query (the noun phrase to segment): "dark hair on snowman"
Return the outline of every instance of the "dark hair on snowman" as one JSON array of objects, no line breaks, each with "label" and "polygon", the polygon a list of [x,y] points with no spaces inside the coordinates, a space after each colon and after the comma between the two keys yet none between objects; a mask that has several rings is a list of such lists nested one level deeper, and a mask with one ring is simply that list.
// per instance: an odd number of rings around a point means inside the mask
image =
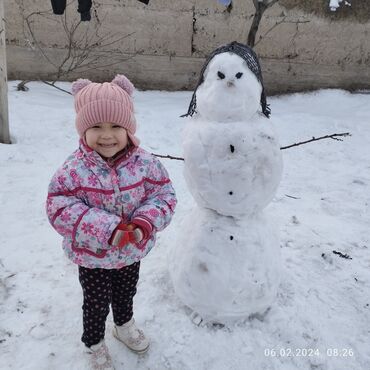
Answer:
[{"label": "dark hair on snowman", "polygon": [[204,79],[204,74],[207,67],[210,62],[216,55],[227,52],[231,52],[236,54],[245,60],[249,69],[250,69],[260,83],[262,87],[260,102],[262,108],[262,112],[268,119],[272,111],[267,103],[260,64],[257,56],[253,49],[246,45],[234,41],[216,49],[209,55],[204,64],[201,71],[199,80],[193,93],[191,101],[187,113],[181,116],[182,117],[192,116],[196,111],[196,92],[199,86],[203,83]]}]

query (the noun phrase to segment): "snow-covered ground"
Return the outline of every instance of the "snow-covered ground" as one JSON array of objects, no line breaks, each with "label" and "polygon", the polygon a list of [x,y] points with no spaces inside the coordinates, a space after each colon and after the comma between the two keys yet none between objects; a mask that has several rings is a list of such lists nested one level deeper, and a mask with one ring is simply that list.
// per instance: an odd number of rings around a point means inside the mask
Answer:
[{"label": "snow-covered ground", "polygon": [[[137,370],[270,370],[275,369],[368,370],[370,366],[370,209],[370,94],[351,94],[337,89],[270,98],[272,116],[283,146],[315,136],[349,131],[353,135],[342,142],[326,140],[284,150],[284,175],[276,197],[267,210],[276,220],[280,229],[283,269],[284,273],[276,303],[264,319],[256,318],[239,323],[232,327],[196,326],[191,322],[188,311],[175,295],[169,278],[167,253],[174,244],[184,216],[194,204],[183,179],[181,161],[163,159],[173,181],[180,201],[172,223],[159,237],[157,247],[143,260],[138,292],[135,298],[135,316],[152,340],[151,350],[143,356],[132,354],[111,336],[111,315],[108,320],[106,338],[117,369]],[[49,225],[44,212],[44,204],[50,177],[77,144],[72,97],[40,83],[30,83],[28,92],[15,92],[16,82],[9,82],[10,121],[13,145],[0,145],[0,369],[86,369],[84,351],[80,340],[82,321],[81,312],[82,296],[75,266],[63,255],[60,237]],[[137,92],[135,98],[140,137],[144,148],[156,153],[182,156],[181,131],[186,121],[178,116],[186,112],[191,94],[187,92]],[[332,251],[346,254],[351,258],[344,258]],[[71,85],[63,82],[62,87],[69,89]]]}]

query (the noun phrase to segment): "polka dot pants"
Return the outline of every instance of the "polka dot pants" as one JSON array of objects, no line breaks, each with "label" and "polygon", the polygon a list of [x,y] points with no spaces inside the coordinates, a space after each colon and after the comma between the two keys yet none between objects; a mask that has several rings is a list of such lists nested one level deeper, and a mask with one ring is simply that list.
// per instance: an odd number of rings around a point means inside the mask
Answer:
[{"label": "polka dot pants", "polygon": [[112,307],[113,318],[116,325],[122,325],[130,320],[133,315],[133,298],[136,293],[136,288],[139,276],[140,261],[120,269],[106,270],[108,269],[90,269],[79,266],[79,279],[83,292],[83,334],[81,339],[84,344],[89,347],[100,342],[104,338],[105,332],[105,324],[109,312],[110,303]]}]

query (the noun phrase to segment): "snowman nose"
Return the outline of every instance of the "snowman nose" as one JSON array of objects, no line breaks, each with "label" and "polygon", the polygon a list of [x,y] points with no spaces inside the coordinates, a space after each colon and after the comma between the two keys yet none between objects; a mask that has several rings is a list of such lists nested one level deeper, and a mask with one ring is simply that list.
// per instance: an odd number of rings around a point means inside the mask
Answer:
[{"label": "snowman nose", "polygon": [[227,86],[230,87],[234,86],[234,81],[233,80],[229,80],[227,83]]}]

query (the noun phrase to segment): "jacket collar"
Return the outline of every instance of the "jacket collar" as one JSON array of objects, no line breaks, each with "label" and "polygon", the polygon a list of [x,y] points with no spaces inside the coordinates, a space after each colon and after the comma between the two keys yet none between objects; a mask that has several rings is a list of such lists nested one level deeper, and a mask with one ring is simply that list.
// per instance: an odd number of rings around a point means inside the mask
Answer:
[{"label": "jacket collar", "polygon": [[98,166],[103,167],[116,168],[120,165],[127,161],[132,155],[136,150],[138,148],[131,144],[123,150],[118,153],[112,158],[105,159],[101,156],[98,153],[88,146],[83,137],[80,141],[80,145],[79,149],[83,154],[86,159]]}]

